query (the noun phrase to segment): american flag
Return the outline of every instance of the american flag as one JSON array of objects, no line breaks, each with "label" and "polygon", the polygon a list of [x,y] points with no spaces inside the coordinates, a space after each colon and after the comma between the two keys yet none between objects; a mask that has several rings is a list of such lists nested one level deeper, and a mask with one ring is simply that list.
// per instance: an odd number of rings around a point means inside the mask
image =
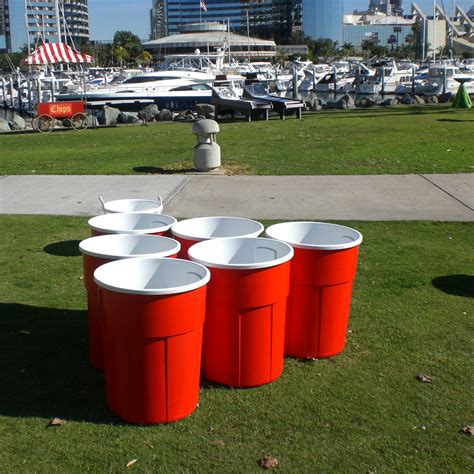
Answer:
[{"label": "american flag", "polygon": [[205,10],[203,11],[207,12],[207,7],[204,0],[200,0],[200,9]]}]

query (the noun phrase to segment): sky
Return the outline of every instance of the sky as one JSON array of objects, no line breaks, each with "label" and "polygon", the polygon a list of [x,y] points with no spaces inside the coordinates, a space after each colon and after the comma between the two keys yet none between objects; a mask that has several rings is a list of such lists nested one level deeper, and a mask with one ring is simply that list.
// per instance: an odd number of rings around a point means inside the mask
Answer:
[{"label": "sky", "polygon": [[[153,0],[89,0],[89,7],[91,39],[111,39],[115,31],[120,30],[129,30],[136,34],[143,39],[147,39],[150,31],[149,11]],[[352,13],[354,9],[366,9],[370,0],[344,0],[344,7],[345,13]],[[432,10],[433,0],[416,0],[415,2],[423,9]],[[467,11],[473,3],[473,0],[456,0],[456,3]],[[410,10],[412,1],[404,0],[404,5],[405,9]],[[443,0],[446,8],[450,8],[453,0]],[[114,5],[113,12],[110,11],[110,5]],[[103,18],[108,18],[108,22],[104,24]],[[437,4],[441,4],[441,0],[437,0]]]},{"label": "sky", "polygon": [[[96,40],[111,40],[116,30],[124,30],[131,31],[142,39],[148,39],[150,28],[150,19],[149,12],[153,0],[89,0],[89,15],[91,39]],[[24,0],[11,0],[10,5],[12,16],[13,36],[12,40],[14,50],[19,49],[26,41],[24,29],[24,15],[22,9]],[[345,13],[351,13],[355,9],[366,9],[370,0],[344,0],[344,7]],[[433,0],[415,0],[420,7],[428,12],[432,10]],[[456,3],[467,11],[473,4],[474,0],[456,0]],[[444,3],[447,9],[451,8],[452,0],[436,0],[438,4]],[[409,11],[412,1],[404,0],[404,8]]]}]

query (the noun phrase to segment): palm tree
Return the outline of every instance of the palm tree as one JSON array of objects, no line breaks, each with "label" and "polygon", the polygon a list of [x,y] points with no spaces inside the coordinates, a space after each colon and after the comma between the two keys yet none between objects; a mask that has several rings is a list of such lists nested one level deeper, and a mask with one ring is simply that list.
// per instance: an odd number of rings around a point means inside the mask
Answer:
[{"label": "palm tree", "polygon": [[127,60],[129,56],[129,54],[127,50],[122,46],[115,46],[113,50],[113,55],[116,61],[120,62],[120,67],[123,67],[123,62]]},{"label": "palm tree", "polygon": [[152,63],[153,59],[153,57],[150,52],[144,50],[136,57],[136,61],[140,64],[142,64],[146,66]]},{"label": "palm tree", "polygon": [[352,43],[344,42],[339,51],[340,53],[343,57],[347,57],[354,56],[355,54],[355,49]]},{"label": "palm tree", "polygon": [[394,35],[390,35],[390,36],[387,40],[387,42],[390,46],[391,44],[391,50],[393,53],[394,45],[394,44],[398,42],[396,36]]}]

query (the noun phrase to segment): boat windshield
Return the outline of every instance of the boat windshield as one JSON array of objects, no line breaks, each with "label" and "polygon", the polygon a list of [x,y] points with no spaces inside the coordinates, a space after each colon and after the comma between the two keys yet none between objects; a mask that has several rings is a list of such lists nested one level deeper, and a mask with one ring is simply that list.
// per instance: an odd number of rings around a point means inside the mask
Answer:
[{"label": "boat windshield", "polygon": [[135,76],[124,81],[123,84],[134,84],[150,82],[154,82],[166,80],[176,80],[176,77],[158,76]]}]

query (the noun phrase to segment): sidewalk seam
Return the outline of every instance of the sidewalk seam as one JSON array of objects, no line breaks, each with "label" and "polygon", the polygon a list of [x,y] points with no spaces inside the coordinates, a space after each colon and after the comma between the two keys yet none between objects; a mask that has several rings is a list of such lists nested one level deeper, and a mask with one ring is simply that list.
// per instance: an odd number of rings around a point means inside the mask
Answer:
[{"label": "sidewalk seam", "polygon": [[474,209],[472,208],[461,200],[437,184],[432,181],[424,175],[422,174],[418,174],[418,175],[443,192],[453,199],[455,200],[465,207],[471,211],[474,211]]},{"label": "sidewalk seam", "polygon": [[194,176],[192,176],[188,178],[185,178],[170,192],[167,199],[163,202],[163,206],[165,207],[166,206],[175,198],[177,194],[181,191],[193,180]]}]

